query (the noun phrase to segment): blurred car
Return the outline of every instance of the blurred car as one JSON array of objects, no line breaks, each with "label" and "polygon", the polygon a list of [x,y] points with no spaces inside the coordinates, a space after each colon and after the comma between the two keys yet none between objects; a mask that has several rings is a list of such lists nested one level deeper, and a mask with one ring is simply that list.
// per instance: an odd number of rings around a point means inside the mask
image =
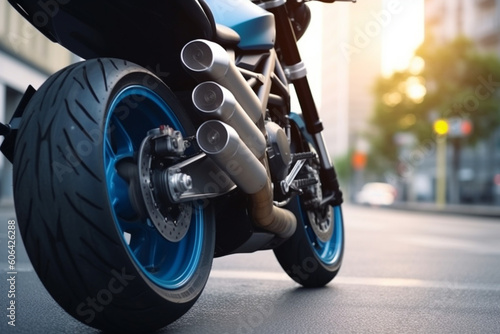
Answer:
[{"label": "blurred car", "polygon": [[355,201],[360,204],[376,206],[385,206],[393,204],[396,198],[397,192],[394,186],[387,183],[377,182],[371,182],[365,184],[362,188],[360,192],[356,194]]}]

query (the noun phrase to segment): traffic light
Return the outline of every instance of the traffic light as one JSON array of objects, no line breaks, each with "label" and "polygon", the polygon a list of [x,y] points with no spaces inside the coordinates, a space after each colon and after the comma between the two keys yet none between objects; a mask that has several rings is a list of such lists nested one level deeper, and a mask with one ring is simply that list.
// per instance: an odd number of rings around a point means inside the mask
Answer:
[{"label": "traffic light", "polygon": [[367,156],[366,154],[367,153],[355,151],[352,157],[352,166],[353,166],[355,170],[361,170],[365,168],[367,161]]},{"label": "traffic light", "polygon": [[448,122],[444,119],[439,119],[435,121],[433,125],[434,131],[439,135],[445,135],[447,134],[449,130],[449,126]]},{"label": "traffic light", "polygon": [[463,136],[467,136],[471,134],[473,129],[473,126],[471,121],[469,120],[463,120],[461,124],[461,132]]}]

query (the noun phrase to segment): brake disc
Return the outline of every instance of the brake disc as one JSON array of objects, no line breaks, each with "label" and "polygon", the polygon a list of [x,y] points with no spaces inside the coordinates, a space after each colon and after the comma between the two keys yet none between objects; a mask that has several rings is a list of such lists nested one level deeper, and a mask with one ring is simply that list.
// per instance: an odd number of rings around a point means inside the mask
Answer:
[{"label": "brake disc", "polygon": [[161,186],[153,183],[153,175],[152,162],[154,157],[153,150],[153,141],[152,136],[148,136],[143,142],[139,151],[138,164],[140,188],[148,216],[155,227],[164,238],[172,242],[177,242],[183,239],[189,228],[193,209],[191,203],[183,204],[185,203],[175,204],[175,210],[169,210],[168,215],[162,207],[164,203],[158,203],[156,188]]},{"label": "brake disc", "polygon": [[[333,208],[329,205],[323,205],[323,206],[311,208],[307,210],[307,214],[312,228],[318,239],[324,242],[328,242],[331,238],[333,234],[334,229],[333,214]],[[314,185],[310,186],[311,195],[319,202],[320,202],[323,196],[320,181]],[[308,172],[309,176],[313,176],[319,181],[319,173],[315,169],[308,165],[306,165]]]}]

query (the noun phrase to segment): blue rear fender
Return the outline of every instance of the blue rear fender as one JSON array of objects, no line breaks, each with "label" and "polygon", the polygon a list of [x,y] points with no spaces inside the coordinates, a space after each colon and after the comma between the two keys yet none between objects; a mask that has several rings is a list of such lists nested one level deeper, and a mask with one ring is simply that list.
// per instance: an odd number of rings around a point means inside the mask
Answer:
[{"label": "blue rear fender", "polygon": [[241,39],[238,47],[244,50],[268,50],[274,47],[276,35],[274,16],[269,12],[252,3],[250,0],[205,0],[212,12],[216,23],[229,27],[236,31],[240,35]]}]

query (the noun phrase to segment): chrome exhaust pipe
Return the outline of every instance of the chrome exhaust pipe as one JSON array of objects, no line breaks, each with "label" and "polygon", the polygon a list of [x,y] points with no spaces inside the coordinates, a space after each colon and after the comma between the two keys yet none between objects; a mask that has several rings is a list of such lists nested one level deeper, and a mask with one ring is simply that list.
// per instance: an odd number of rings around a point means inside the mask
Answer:
[{"label": "chrome exhaust pipe", "polygon": [[194,90],[192,96],[192,100],[195,106],[199,111],[213,119],[217,119],[231,126],[237,133],[246,145],[258,159],[262,158],[265,152],[266,146],[266,141],[264,136],[255,124],[245,112],[236,100],[231,92],[217,83],[212,81],[208,81],[200,84]]},{"label": "chrome exhaust pipe", "polygon": [[185,45],[181,52],[181,59],[183,64],[199,82],[203,81],[212,80],[217,82],[232,92],[243,109],[255,124],[263,117],[262,107],[259,99],[235,65],[224,48],[218,44],[207,40],[198,39],[190,42]]},{"label": "chrome exhaust pipe", "polygon": [[196,135],[199,146],[231,179],[245,193],[250,195],[252,203],[252,217],[256,225],[283,238],[288,238],[295,232],[297,224],[296,218],[293,213],[285,209],[273,206],[273,195],[271,183],[267,173],[265,156],[259,161],[240,139],[236,131],[230,126],[218,120],[211,120],[202,124],[199,128]]},{"label": "chrome exhaust pipe", "polygon": [[203,151],[212,158],[219,167],[228,174],[235,184],[248,194],[254,194],[261,190],[267,182],[268,176],[265,168],[242,141],[235,130],[230,126],[218,120],[205,121],[198,129],[196,135],[198,144]]}]

